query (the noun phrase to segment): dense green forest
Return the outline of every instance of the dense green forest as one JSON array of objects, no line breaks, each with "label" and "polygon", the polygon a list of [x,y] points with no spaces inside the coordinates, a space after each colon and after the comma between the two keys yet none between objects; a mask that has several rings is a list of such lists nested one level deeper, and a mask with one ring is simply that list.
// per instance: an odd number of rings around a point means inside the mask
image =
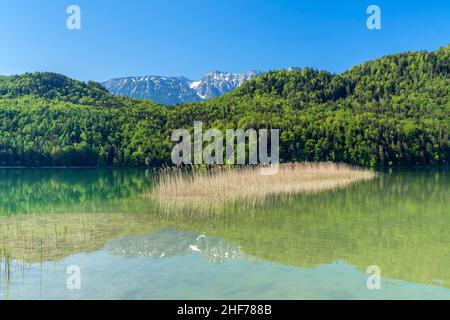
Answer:
[{"label": "dense green forest", "polygon": [[169,107],[146,101],[112,96],[98,83],[76,81],[55,73],[36,73],[0,78],[0,166],[158,166],[171,163],[170,154],[173,144],[170,140],[172,130],[178,128],[192,128],[195,120],[204,122],[206,126],[224,130],[228,128],[280,128],[280,157],[281,161],[334,161],[366,166],[448,165],[450,161],[450,45],[434,52],[412,52],[393,55],[359,65],[339,75],[307,68],[300,70],[285,70],[269,72],[246,83],[234,92],[205,102]]}]

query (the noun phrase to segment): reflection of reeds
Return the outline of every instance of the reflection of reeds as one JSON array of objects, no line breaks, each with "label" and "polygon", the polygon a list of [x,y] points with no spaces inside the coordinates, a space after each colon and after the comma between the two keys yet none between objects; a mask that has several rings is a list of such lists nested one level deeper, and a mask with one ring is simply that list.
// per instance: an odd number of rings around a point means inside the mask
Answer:
[{"label": "reflection of reeds", "polygon": [[108,214],[78,214],[21,215],[6,217],[0,217],[0,248],[6,248],[0,251],[0,259],[4,270],[10,270],[4,262],[13,261],[22,261],[32,263],[53,260],[58,260],[75,253],[95,251],[102,247],[107,240],[130,234],[145,234],[153,230],[153,226],[148,220],[146,215],[140,214],[120,214],[116,213]]},{"label": "reflection of reeds", "polygon": [[345,186],[360,180],[368,180],[374,177],[375,173],[346,165],[330,163],[294,163],[280,165],[278,173],[271,175],[261,175],[259,166],[238,168],[220,167],[207,171],[194,170],[190,175],[179,171],[167,171],[163,173],[157,186],[151,193],[151,197],[159,202],[161,206],[169,211],[179,208],[194,208],[208,211],[229,204],[244,203],[253,207],[272,197],[287,197],[298,194],[319,192]]}]

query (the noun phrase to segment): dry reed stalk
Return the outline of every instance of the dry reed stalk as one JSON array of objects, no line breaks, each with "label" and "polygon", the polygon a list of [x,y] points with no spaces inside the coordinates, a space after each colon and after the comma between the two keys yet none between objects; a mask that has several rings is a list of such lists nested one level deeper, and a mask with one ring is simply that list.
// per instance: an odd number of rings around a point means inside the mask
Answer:
[{"label": "dry reed stalk", "polygon": [[162,208],[170,210],[187,207],[206,210],[226,204],[246,203],[254,206],[262,203],[269,198],[289,196],[306,193],[314,193],[346,186],[358,181],[373,179],[375,172],[341,164],[327,163],[305,163],[280,164],[278,174],[266,176],[260,174],[260,167],[256,166],[239,168],[219,167],[205,172],[194,169],[190,175],[179,170],[163,172],[157,185],[150,195],[151,198],[159,202]]}]

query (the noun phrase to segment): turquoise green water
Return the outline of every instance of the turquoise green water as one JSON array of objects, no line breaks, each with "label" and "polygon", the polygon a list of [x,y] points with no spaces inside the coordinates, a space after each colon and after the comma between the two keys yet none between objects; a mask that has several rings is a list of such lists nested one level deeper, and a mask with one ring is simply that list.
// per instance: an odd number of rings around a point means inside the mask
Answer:
[{"label": "turquoise green water", "polygon": [[[372,181],[359,183],[344,189],[302,196],[282,201],[272,201],[252,210],[237,207],[219,214],[188,212],[164,212],[146,197],[155,180],[155,174],[145,170],[3,169],[0,173],[0,294],[3,299],[346,299],[450,299],[450,173],[444,170],[383,173]],[[381,271],[381,286],[379,290],[368,290],[366,267],[377,265]],[[67,267],[79,266],[81,289],[73,290],[67,289]]]}]

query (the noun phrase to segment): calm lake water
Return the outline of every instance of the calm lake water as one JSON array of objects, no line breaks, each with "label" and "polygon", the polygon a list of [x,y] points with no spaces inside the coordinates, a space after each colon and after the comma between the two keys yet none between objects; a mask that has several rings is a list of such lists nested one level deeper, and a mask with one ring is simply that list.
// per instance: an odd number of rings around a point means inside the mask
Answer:
[{"label": "calm lake water", "polygon": [[[0,296],[4,299],[381,299],[450,299],[450,171],[442,170],[382,173],[372,181],[358,183],[347,188],[313,195],[304,195],[282,201],[273,200],[263,206],[252,209],[236,206],[221,213],[189,212],[167,212],[146,197],[156,178],[155,174],[144,170],[44,169],[0,169]],[[381,290],[368,290],[366,269],[373,264],[381,268]],[[75,265],[81,272],[81,290],[70,290],[67,286],[67,268]]]}]

